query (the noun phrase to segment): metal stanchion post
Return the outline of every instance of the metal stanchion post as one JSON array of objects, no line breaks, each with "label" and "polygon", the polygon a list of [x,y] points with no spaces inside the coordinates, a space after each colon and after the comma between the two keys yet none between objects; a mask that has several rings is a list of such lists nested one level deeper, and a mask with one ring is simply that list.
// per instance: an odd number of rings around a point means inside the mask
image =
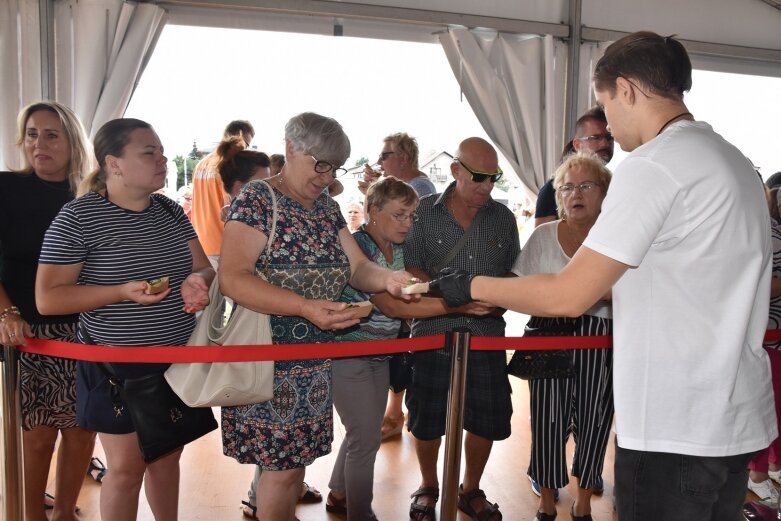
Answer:
[{"label": "metal stanchion post", "polygon": [[24,493],[22,467],[21,422],[19,399],[19,391],[18,350],[8,347],[2,347],[4,358],[0,391],[2,395],[2,452],[3,456],[2,467],[2,512],[4,521],[14,521],[23,519],[23,501]]},{"label": "metal stanchion post", "polygon": [[457,517],[457,505],[463,432],[463,409],[465,394],[466,375],[470,340],[471,336],[470,331],[464,328],[454,329],[446,338],[447,342],[446,346],[451,350],[451,380],[448,401],[442,494],[441,513],[440,517],[441,521],[455,521]]}]

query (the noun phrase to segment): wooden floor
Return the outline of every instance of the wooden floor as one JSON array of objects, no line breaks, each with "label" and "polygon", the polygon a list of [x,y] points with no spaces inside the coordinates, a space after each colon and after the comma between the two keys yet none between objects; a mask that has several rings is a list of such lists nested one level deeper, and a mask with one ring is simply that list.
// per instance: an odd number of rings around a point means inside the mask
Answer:
[{"label": "wooden floor", "polygon": [[[239,521],[243,519],[240,508],[240,501],[246,498],[246,492],[254,470],[251,466],[240,464],[222,454],[220,432],[216,431],[186,447],[181,461],[180,516],[181,521]],[[514,396],[513,435],[507,440],[496,443],[481,485],[490,500],[499,504],[506,520],[532,520],[536,511],[537,497],[531,492],[526,470],[529,459],[529,423],[528,388],[525,382],[512,378]],[[406,431],[401,435],[384,442],[378,454],[375,475],[375,493],[374,508],[380,521],[408,519],[409,494],[419,486],[419,474],[411,436]],[[306,480],[325,494],[336,451],[344,433],[337,419],[336,440],[331,455],[321,458],[308,468]],[[612,521],[612,458],[612,441],[604,471],[605,494],[593,502],[593,517],[595,521]],[[98,505],[100,485],[86,477],[79,501],[82,521],[100,521]],[[302,521],[323,521],[344,519],[325,512],[324,503],[298,506],[297,517]],[[570,488],[575,486],[572,482],[567,489],[562,490],[558,508],[564,518],[574,500]],[[142,494],[139,521],[154,521]],[[460,513],[459,521],[468,521],[468,517]],[[96,452],[101,456],[99,447]]]}]

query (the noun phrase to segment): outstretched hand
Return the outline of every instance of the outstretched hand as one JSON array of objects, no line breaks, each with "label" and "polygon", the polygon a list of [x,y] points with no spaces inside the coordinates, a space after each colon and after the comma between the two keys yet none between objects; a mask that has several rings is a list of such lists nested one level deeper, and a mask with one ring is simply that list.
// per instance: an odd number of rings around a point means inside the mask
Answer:
[{"label": "outstretched hand", "polygon": [[430,283],[430,288],[438,290],[449,307],[457,307],[465,305],[473,301],[471,294],[471,281],[475,276],[464,270],[449,268],[445,268],[440,271],[439,277]]}]

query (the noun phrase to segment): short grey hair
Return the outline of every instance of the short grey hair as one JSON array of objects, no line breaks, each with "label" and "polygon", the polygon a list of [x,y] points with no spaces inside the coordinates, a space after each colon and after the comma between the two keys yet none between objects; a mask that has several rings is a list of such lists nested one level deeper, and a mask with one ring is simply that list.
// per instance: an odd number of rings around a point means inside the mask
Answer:
[{"label": "short grey hair", "polygon": [[337,167],[342,166],[350,155],[351,149],[350,142],[342,126],[334,119],[310,112],[305,112],[295,116],[289,120],[285,127],[285,138],[296,151],[311,155],[320,160],[326,161]]}]

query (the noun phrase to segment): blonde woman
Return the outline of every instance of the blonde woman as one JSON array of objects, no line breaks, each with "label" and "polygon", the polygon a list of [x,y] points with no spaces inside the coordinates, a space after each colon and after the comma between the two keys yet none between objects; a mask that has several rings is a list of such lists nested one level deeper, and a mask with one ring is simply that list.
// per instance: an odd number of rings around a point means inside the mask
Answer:
[{"label": "blonde woman", "polygon": [[[82,124],[70,109],[56,102],[38,102],[24,108],[19,115],[18,144],[24,153],[24,165],[20,170],[0,173],[0,323],[0,344],[11,346],[23,345],[25,336],[74,342],[78,315],[65,313],[55,316],[43,316],[38,312],[34,291],[37,263],[45,232],[63,205],[72,200],[82,176],[90,171],[93,160]],[[24,448],[25,508],[27,521],[46,521],[45,508],[53,508],[50,519],[73,521],[78,496],[94,445],[94,434],[76,425],[76,361],[21,352],[20,359],[21,404]],[[57,435],[61,436],[58,454],[53,505],[44,506],[44,497]]]}]

